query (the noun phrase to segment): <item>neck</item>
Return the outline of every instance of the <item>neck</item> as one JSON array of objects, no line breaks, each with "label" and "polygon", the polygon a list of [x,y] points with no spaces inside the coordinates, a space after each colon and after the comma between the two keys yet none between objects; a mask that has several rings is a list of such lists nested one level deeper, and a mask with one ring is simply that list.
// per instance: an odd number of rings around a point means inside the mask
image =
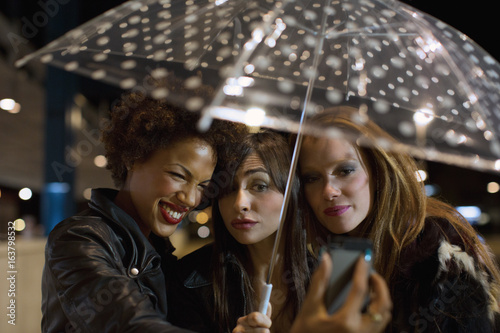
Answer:
[{"label": "neck", "polygon": [[275,238],[275,234],[274,234],[265,240],[256,244],[247,246],[253,271],[251,275],[252,283],[254,289],[256,293],[255,304],[256,306],[260,304],[261,300],[262,291],[265,284],[273,284],[270,303],[271,301],[273,310],[272,312],[274,317],[281,312],[283,299],[281,299],[287,292],[286,287],[283,283],[282,278],[282,273],[284,269],[282,255],[284,246],[283,241],[280,241],[279,247],[274,262],[273,274],[268,282],[267,280],[269,272]]},{"label": "neck", "polygon": [[[247,246],[252,266],[254,279],[257,281],[266,281],[269,269],[274,246],[275,233],[264,240],[256,244],[252,244]],[[279,252],[275,260],[275,264],[278,262]]]},{"label": "neck", "polygon": [[291,322],[293,321],[291,312],[285,308],[285,302],[288,292],[288,287],[283,281],[284,263],[283,265],[284,242],[284,237],[280,240],[276,256],[274,259],[274,266],[273,273],[269,281],[267,281],[272,255],[276,233],[265,240],[257,244],[247,246],[253,270],[252,279],[253,287],[256,293],[256,306],[260,305],[263,286],[267,283],[273,284],[270,300],[272,307],[272,313],[271,318],[273,322],[271,333],[282,332],[286,332],[290,330]]}]

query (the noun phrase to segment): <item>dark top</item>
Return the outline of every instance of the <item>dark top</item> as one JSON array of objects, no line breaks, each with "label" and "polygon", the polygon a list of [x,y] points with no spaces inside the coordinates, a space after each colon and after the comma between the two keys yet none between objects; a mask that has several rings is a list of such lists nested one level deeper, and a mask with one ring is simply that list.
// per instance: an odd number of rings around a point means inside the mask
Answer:
[{"label": "dark top", "polygon": [[[199,332],[208,333],[221,332],[218,323],[214,322],[214,295],[212,281],[212,258],[213,244],[209,244],[183,257],[176,264],[175,274],[171,274],[172,280],[168,295],[169,312],[168,319],[172,324]],[[233,254],[226,254],[224,258],[227,274],[225,280],[230,282],[225,287],[230,298],[229,305],[229,322],[225,325],[229,332],[236,327],[237,321],[240,317],[247,315],[250,311],[246,307],[248,297],[255,297],[245,294],[243,270]],[[308,269],[310,273],[315,269],[317,262],[309,253],[307,257]]]},{"label": "dark top", "polygon": [[188,332],[173,326],[166,321],[167,307],[165,279],[165,273],[176,259],[172,254],[173,248],[168,240],[151,235],[151,243],[141,232],[136,222],[113,202],[118,191],[107,189],[95,189],[87,210],[61,222],[50,232],[45,251],[45,265],[42,278],[42,332],[100,332]]},{"label": "dark top", "polygon": [[[199,332],[219,332],[219,326],[214,321],[213,314],[214,302],[212,280],[211,259],[213,248],[213,244],[209,244],[187,255],[178,261],[171,283],[172,288],[169,289],[168,297],[169,301],[169,312],[168,319],[172,324]],[[230,314],[231,322],[228,326],[234,328],[238,318],[247,314],[246,303],[246,297],[243,285],[243,274],[242,269],[236,262],[233,256],[227,254],[225,264],[229,267],[227,281],[231,281],[230,285],[226,286],[229,290],[228,294],[231,295],[231,301]]]}]

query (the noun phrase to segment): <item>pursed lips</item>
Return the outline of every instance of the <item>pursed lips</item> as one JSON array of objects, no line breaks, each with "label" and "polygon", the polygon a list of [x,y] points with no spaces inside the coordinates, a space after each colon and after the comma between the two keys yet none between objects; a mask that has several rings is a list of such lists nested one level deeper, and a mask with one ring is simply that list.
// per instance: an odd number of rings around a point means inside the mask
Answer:
[{"label": "pursed lips", "polygon": [[330,216],[339,216],[345,213],[350,207],[349,205],[337,205],[335,206],[326,208],[323,212],[325,215]]},{"label": "pursed lips", "polygon": [[231,223],[232,227],[239,230],[246,230],[252,228],[255,224],[256,226],[257,222],[253,220],[249,219],[234,219]]}]

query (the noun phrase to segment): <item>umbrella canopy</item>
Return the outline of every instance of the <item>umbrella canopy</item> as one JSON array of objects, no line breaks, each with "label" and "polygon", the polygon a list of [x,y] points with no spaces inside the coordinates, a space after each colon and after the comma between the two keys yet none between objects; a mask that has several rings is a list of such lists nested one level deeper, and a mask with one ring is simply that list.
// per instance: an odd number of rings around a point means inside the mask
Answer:
[{"label": "umbrella canopy", "polygon": [[[214,0],[191,1],[149,0],[133,0],[116,7],[66,34],[35,53],[20,60],[18,66],[35,59],[126,89],[137,89],[146,91],[156,98],[163,98],[205,115],[201,128],[209,126],[211,116],[294,132],[298,131],[304,111],[307,117],[331,106],[349,104],[360,107],[361,112],[399,140],[399,144],[389,148],[407,151],[417,157],[478,169],[500,171],[500,64],[465,35],[435,18],[395,0],[330,0],[326,1]],[[205,101],[192,92],[201,85],[215,86],[215,97]],[[154,78],[176,77],[175,85],[159,87],[150,84],[144,78],[149,75]],[[302,130],[313,134],[338,135],[316,127],[311,121]]]}]

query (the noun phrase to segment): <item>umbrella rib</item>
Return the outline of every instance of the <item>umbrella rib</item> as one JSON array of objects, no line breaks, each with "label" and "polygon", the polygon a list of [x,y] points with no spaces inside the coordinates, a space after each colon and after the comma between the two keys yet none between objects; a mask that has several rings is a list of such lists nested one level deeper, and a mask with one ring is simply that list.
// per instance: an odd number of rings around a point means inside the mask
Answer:
[{"label": "umbrella rib", "polygon": [[[263,37],[259,40],[252,32],[252,37],[244,44],[243,49],[233,67],[235,77],[240,76],[242,72],[243,65],[250,57],[256,48],[262,41],[264,39]],[[202,112],[200,120],[198,122],[198,127],[200,131],[206,131],[211,124],[211,116],[210,111],[220,105],[224,98],[225,93],[224,93],[223,89],[220,89],[220,86],[226,84],[223,81],[219,86],[216,94],[208,107],[205,107]],[[273,12],[272,18],[266,21],[253,30],[253,32],[258,31],[259,29],[263,32],[267,31],[276,17],[278,17],[279,11],[276,7]]]},{"label": "umbrella rib", "polygon": [[[328,39],[333,37],[362,35],[362,33],[369,29],[372,30],[376,30],[382,28],[379,26],[372,26],[349,30],[342,32],[333,30],[346,22],[342,23],[330,28],[324,35],[324,38]],[[390,32],[372,33],[368,32],[368,33],[363,34],[371,37],[390,36],[416,36],[416,33],[398,33]],[[399,26],[399,24],[392,24],[387,27],[394,27]]]},{"label": "umbrella rib", "polygon": [[[236,17],[242,12],[248,8],[246,5],[245,1],[241,1],[241,6],[238,7],[234,6],[234,8],[239,8],[231,15],[231,19],[226,20],[225,23],[226,21],[225,28],[229,22],[233,22]],[[203,53],[196,58],[199,59],[195,62],[197,63],[193,63],[186,69],[193,70],[199,65],[199,63],[201,58],[208,52],[208,48],[205,48]],[[219,32],[209,41],[211,42],[206,45],[211,45],[214,40],[220,35],[223,30],[224,29],[219,29]],[[212,6],[211,8],[207,8],[206,11],[207,11],[216,7]],[[180,21],[180,25],[184,24]]]},{"label": "umbrella rib", "polygon": [[[309,81],[304,101],[303,108],[297,134],[297,136],[293,152],[290,169],[287,181],[282,208],[280,214],[280,221],[276,235],[268,273],[267,280],[267,284],[270,284],[272,275],[274,270],[274,266],[282,233],[283,226],[290,198],[291,190],[297,166],[299,153],[303,137],[303,127],[306,123],[308,103],[310,101],[316,75],[311,75]],[[314,52],[313,67],[317,69],[322,48],[323,48],[324,38],[319,37]],[[319,36],[323,36],[326,28],[326,15],[324,13],[321,26],[323,31]]]}]

